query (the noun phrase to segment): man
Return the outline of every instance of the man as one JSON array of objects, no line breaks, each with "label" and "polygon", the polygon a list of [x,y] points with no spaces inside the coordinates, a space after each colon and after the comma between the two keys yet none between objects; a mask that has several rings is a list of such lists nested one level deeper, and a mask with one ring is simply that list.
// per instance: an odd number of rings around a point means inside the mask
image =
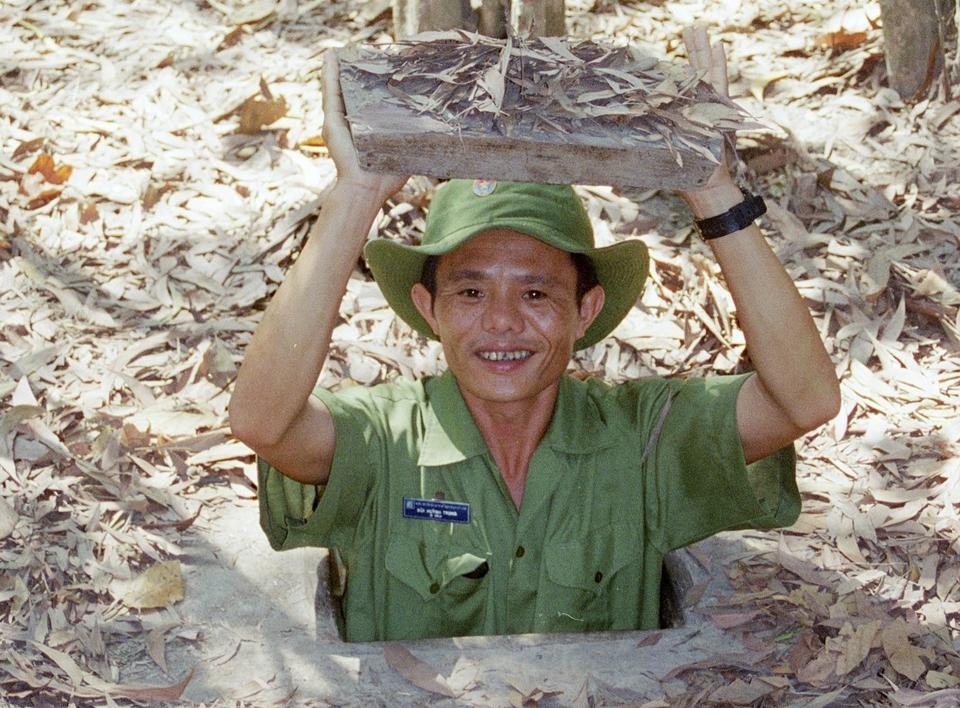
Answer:
[{"label": "man", "polygon": [[[325,139],[339,174],[300,256],[268,308],[250,345],[230,403],[231,428],[259,455],[262,525],[275,549],[320,544],[342,556],[347,576],[343,601],[346,639],[360,641],[479,634],[654,628],[658,622],[662,554],[727,528],[786,526],[800,513],[792,441],[834,417],[841,403],[834,369],[802,298],[754,223],[757,201],[745,198],[722,164],[703,190],[683,195],[704,231],[732,293],[756,373],[740,377],[637,381],[614,387],[565,375],[572,352],[606,337],[635,302],[646,273],[647,251],[639,240],[597,250],[584,209],[569,187],[455,181],[437,190],[421,247],[408,247],[375,238],[364,253],[389,303],[413,328],[441,341],[449,371],[435,379],[311,394],[323,365],[347,281],[382,203],[404,185],[406,177],[365,173],[359,168],[342,110],[335,60],[324,63]],[[725,91],[725,59],[700,28],[684,35],[692,62]]]}]

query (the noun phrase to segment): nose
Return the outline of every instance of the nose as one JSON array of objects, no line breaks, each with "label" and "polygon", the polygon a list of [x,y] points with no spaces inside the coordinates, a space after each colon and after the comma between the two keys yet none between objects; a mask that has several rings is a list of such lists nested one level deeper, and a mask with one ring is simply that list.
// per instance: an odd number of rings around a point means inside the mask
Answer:
[{"label": "nose", "polygon": [[488,296],[483,315],[483,326],[485,331],[498,334],[508,332],[519,332],[523,330],[523,319],[520,302],[517,298],[502,294],[492,294]]}]

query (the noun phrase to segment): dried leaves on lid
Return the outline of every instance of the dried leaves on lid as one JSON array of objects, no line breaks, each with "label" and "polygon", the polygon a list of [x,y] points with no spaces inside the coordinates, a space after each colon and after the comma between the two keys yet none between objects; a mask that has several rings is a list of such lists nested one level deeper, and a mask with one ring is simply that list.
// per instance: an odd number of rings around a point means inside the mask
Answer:
[{"label": "dried leaves on lid", "polygon": [[341,63],[362,73],[366,87],[386,86],[392,96],[388,101],[435,117],[454,131],[470,127],[511,135],[520,130],[560,135],[588,134],[617,128],[625,142],[639,143],[669,136],[692,147],[705,138],[715,138],[723,131],[757,127],[732,101],[718,94],[688,66],[661,61],[635,46],[550,37],[531,39],[516,37],[499,40],[461,31],[424,34],[410,40],[383,47],[364,46],[348,47],[340,52]]}]

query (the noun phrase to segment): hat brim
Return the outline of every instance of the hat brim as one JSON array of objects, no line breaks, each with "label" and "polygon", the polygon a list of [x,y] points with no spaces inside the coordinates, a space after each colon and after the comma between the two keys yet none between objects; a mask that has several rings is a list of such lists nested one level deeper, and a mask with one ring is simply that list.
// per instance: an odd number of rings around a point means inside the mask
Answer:
[{"label": "hat brim", "polygon": [[[590,257],[594,264],[599,282],[605,293],[604,307],[582,337],[575,342],[575,350],[584,349],[604,339],[624,318],[639,298],[649,270],[649,254],[646,246],[640,239],[629,239],[606,247],[574,250]],[[429,256],[438,256],[453,250],[480,232],[462,231],[456,238],[429,245],[411,246],[380,238],[369,241],[364,250],[366,261],[389,305],[408,325],[427,338],[438,339],[432,329],[416,308],[411,298],[411,289],[421,278],[424,264]]]}]

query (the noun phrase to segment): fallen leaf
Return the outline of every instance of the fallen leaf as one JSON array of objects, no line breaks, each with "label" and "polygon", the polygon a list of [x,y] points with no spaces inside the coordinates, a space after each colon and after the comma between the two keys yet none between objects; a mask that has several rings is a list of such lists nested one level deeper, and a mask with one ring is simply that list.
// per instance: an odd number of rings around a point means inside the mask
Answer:
[{"label": "fallen leaf", "polygon": [[707,699],[707,702],[727,704],[737,706],[746,706],[751,705],[774,692],[783,688],[788,684],[787,680],[779,677],[755,677],[747,680],[739,679],[712,692]]},{"label": "fallen leaf", "polygon": [[925,675],[924,679],[929,686],[935,689],[952,688],[960,684],[960,678],[952,674],[929,669]]},{"label": "fallen leaf", "polygon": [[228,19],[231,24],[241,25],[259,22],[266,19],[274,14],[280,1],[278,0],[253,0],[250,2],[246,2],[232,13]]},{"label": "fallen leaf", "polygon": [[774,83],[780,80],[791,76],[791,72],[782,71],[778,72],[772,72],[750,78],[750,92],[759,102],[763,101],[764,94],[767,88]]},{"label": "fallen leaf", "polygon": [[21,182],[21,193],[30,198],[26,206],[27,210],[37,210],[48,204],[61,195],[62,190],[58,189],[42,189],[42,178],[38,178],[38,182],[30,183],[29,176],[25,176]]},{"label": "fallen leaf", "polygon": [[11,534],[19,520],[19,516],[13,506],[0,496],[0,540],[4,539]]},{"label": "fallen leaf", "polygon": [[158,627],[147,634],[146,643],[146,649],[148,654],[163,672],[168,674],[168,669],[165,652],[166,646],[165,637],[166,631],[166,627]]},{"label": "fallen leaf", "polygon": [[820,695],[810,700],[809,702],[797,703],[792,704],[792,708],[828,708],[834,705],[835,701],[850,690],[847,686],[842,686],[834,690]]},{"label": "fallen leaf", "polygon": [[870,257],[867,263],[867,267],[863,277],[865,282],[865,288],[864,297],[870,302],[876,302],[887,288],[890,276],[891,261],[888,255],[884,252],[879,252]]},{"label": "fallen leaf", "polygon": [[711,615],[710,617],[717,626],[722,629],[728,629],[742,625],[751,621],[760,614],[758,610],[745,613],[724,613]]},{"label": "fallen leaf", "polygon": [[30,643],[55,662],[66,674],[73,686],[80,686],[83,681],[83,671],[74,659],[67,653],[50,647],[40,642],[32,642]]},{"label": "fallen leaf", "polygon": [[849,51],[857,48],[861,46],[866,42],[867,36],[867,32],[848,32],[844,30],[834,32],[830,32],[820,36],[816,41],[817,46],[833,50],[842,51]]},{"label": "fallen leaf", "polygon": [[241,109],[240,122],[237,132],[243,134],[253,134],[270,125],[286,115],[288,110],[286,100],[282,97],[276,99],[268,100],[257,97],[252,97],[245,102]]},{"label": "fallen leaf", "polygon": [[637,643],[636,647],[639,648],[654,646],[658,644],[662,637],[662,632],[649,632]]},{"label": "fallen leaf", "polygon": [[204,356],[200,373],[209,378],[217,387],[224,388],[236,377],[238,369],[230,353],[219,340],[215,340]]},{"label": "fallen leaf", "polygon": [[835,650],[836,645],[829,637],[826,644],[821,644],[815,636],[803,635],[802,643],[798,643],[791,661],[797,679],[817,687],[826,687],[836,680],[836,671],[839,652]]},{"label": "fallen leaf", "polygon": [[933,660],[935,654],[929,649],[918,647],[910,642],[910,638],[916,633],[903,619],[898,617],[891,623],[884,626],[881,635],[883,650],[891,664],[896,671],[912,681],[917,681],[926,670],[923,658]]},{"label": "fallen leaf", "polygon": [[139,576],[132,581],[121,599],[123,603],[129,607],[137,609],[148,609],[168,607],[184,599],[184,590],[180,562],[176,560],[157,562]]},{"label": "fallen leaf", "polygon": [[404,646],[398,643],[384,643],[383,652],[388,664],[404,678],[422,689],[447,697],[456,698],[456,695],[441,675],[427,663],[417,658]]},{"label": "fallen leaf", "polygon": [[36,405],[13,405],[8,408],[0,422],[0,436],[5,436],[14,430],[20,423],[44,414],[45,410],[41,407]]},{"label": "fallen leaf", "polygon": [[899,688],[889,695],[896,705],[906,708],[954,708],[960,704],[960,689],[949,689],[934,691],[918,691]]},{"label": "fallen leaf", "polygon": [[100,218],[96,202],[89,202],[83,209],[80,215],[80,223],[85,225],[98,221]]},{"label": "fallen leaf", "polygon": [[840,635],[844,640],[841,649],[841,656],[837,659],[836,670],[837,676],[844,676],[858,667],[868,655],[872,647],[874,639],[881,625],[881,620],[877,620],[853,628],[849,622],[844,624],[840,631]]},{"label": "fallen leaf", "polygon": [[182,681],[170,686],[116,686],[109,689],[111,695],[137,701],[162,701],[170,702],[180,700],[184,690],[194,675],[195,669],[191,669]]},{"label": "fallen leaf", "polygon": [[245,34],[248,32],[241,26],[236,28],[224,36],[217,48],[218,52],[234,46],[240,42]]},{"label": "fallen leaf", "polygon": [[28,141],[22,142],[14,151],[12,155],[12,160],[17,161],[26,156],[41,149],[46,141],[46,137],[40,137]]},{"label": "fallen leaf", "polygon": [[48,183],[56,185],[62,185],[67,181],[72,173],[72,166],[63,164],[59,167],[55,167],[54,159],[51,155],[44,153],[39,156],[28,170],[28,174],[40,174]]},{"label": "fallen leaf", "polygon": [[542,700],[553,697],[558,695],[562,695],[563,691],[554,691],[544,690],[537,687],[533,687],[517,679],[505,678],[506,683],[511,687],[510,698],[511,704],[516,708],[538,708]]},{"label": "fallen leaf", "polygon": [[149,431],[142,431],[135,425],[126,421],[121,428],[120,442],[125,448],[130,449],[140,448],[148,446],[152,440]]},{"label": "fallen leaf", "polygon": [[828,575],[817,570],[813,564],[798,558],[792,554],[786,546],[782,543],[778,559],[783,567],[809,583],[824,587],[828,587],[832,585],[832,581]]}]

